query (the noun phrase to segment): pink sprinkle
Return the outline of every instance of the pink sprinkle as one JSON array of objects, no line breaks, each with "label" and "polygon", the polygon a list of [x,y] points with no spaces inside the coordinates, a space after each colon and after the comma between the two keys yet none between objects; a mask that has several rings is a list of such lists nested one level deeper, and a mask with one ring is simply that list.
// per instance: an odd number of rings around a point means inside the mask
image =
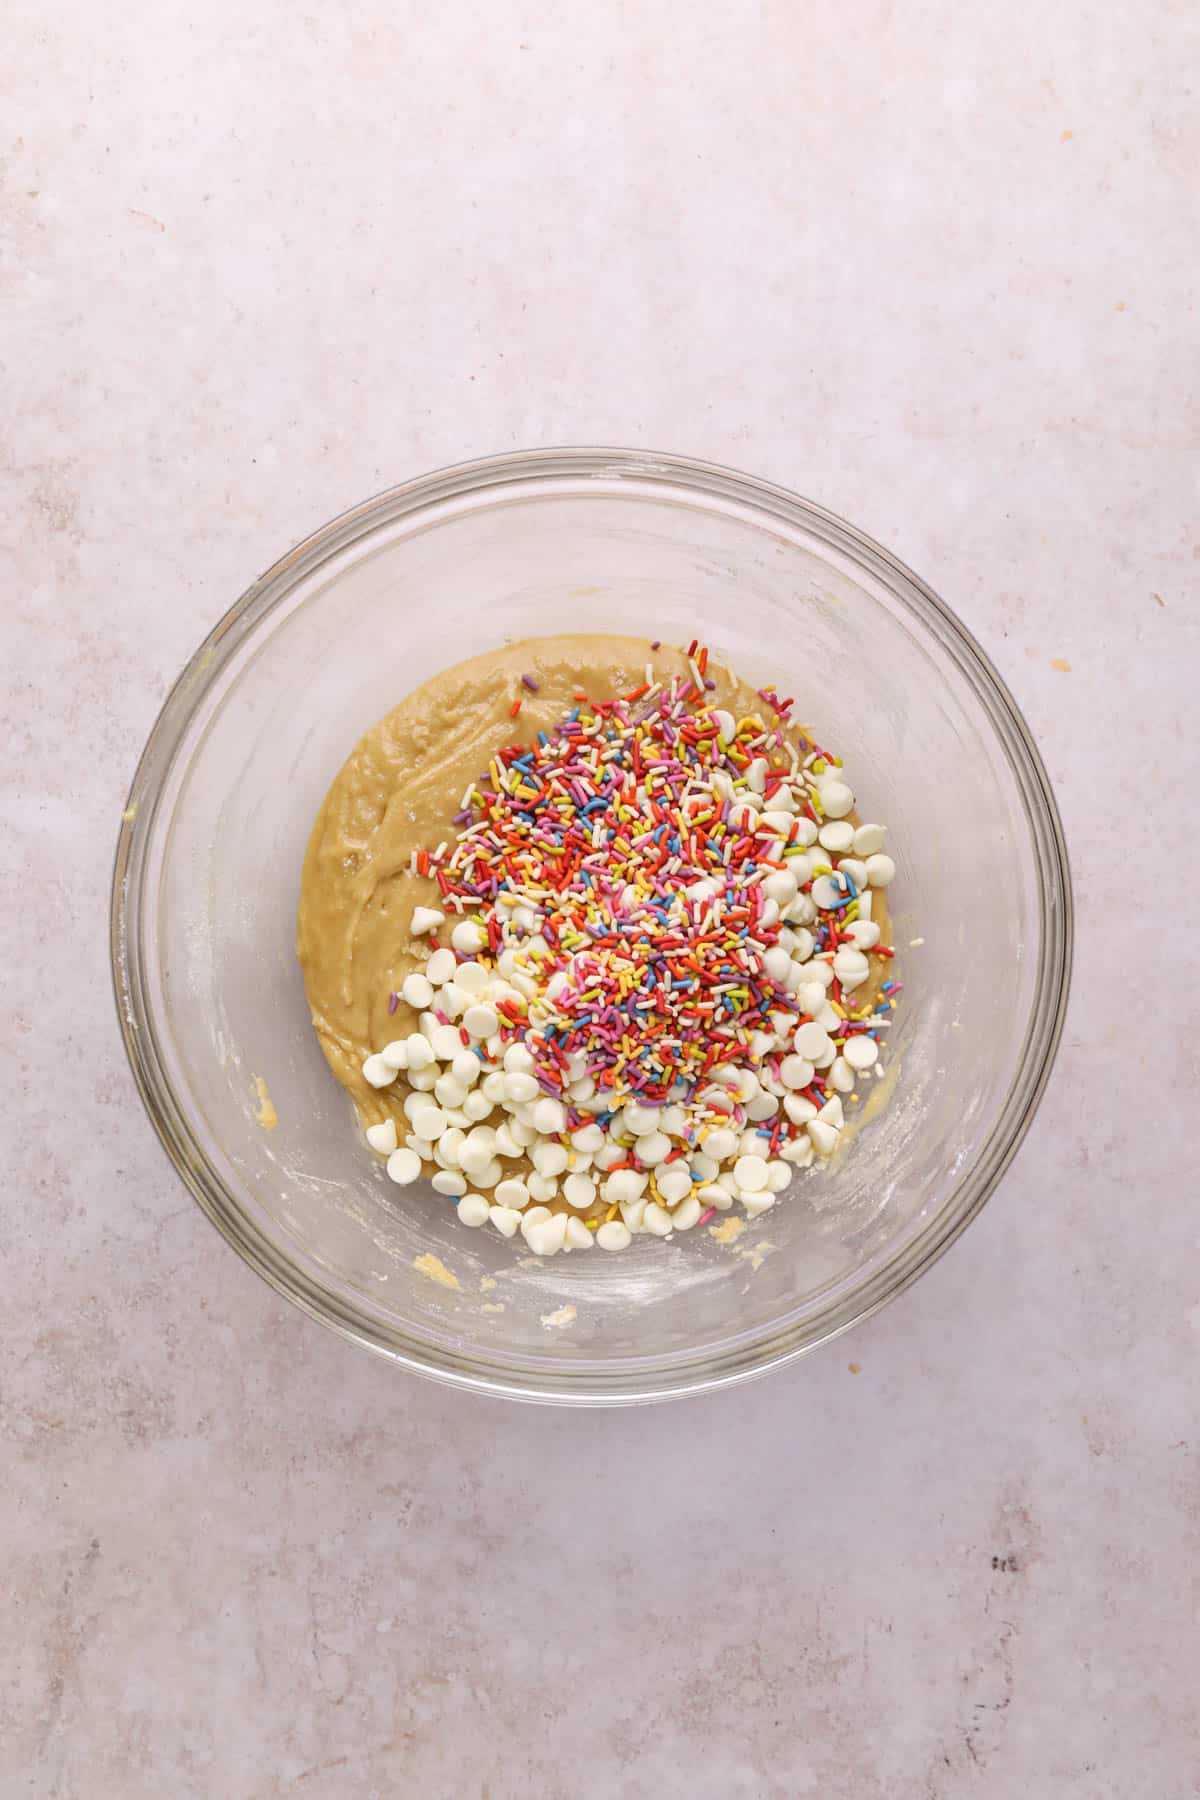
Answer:
[{"label": "pink sprinkle", "polygon": [[706,1224],[708,1220],[714,1216],[716,1210],[715,1205],[703,1213],[697,1223],[698,1227]]}]

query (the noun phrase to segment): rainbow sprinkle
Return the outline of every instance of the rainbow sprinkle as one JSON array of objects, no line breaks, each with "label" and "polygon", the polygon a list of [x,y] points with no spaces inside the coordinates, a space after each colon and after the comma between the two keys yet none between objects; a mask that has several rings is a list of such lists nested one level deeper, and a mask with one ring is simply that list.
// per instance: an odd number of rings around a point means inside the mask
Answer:
[{"label": "rainbow sprinkle", "polygon": [[[614,700],[592,700],[579,690],[573,710],[531,744],[501,747],[464,797],[455,841],[418,854],[417,870],[436,879],[444,906],[478,925],[484,944],[475,957],[511,984],[498,1006],[500,1044],[524,1043],[541,1092],[565,1100],[567,1131],[592,1121],[606,1128],[623,1105],[686,1104],[693,1155],[711,1120],[746,1122],[734,1089],[740,1068],[779,1070],[781,1036],[806,1015],[790,983],[771,971],[790,897],[807,894],[814,959],[831,962],[858,912],[859,892],[850,876],[833,872],[826,852],[807,848],[823,817],[819,777],[841,766],[788,717],[793,704],[769,685],[758,694],[768,712],[733,720],[709,701],[708,651],[694,642],[687,649],[689,674],[663,683],[648,665],[645,680]],[[900,984],[888,981],[875,1007],[853,1013],[835,978],[826,996],[839,1021],[834,1044],[887,1023]],[[804,1131],[781,1111],[757,1127],[771,1156]],[[833,1097],[824,1074],[815,1074],[804,1096],[819,1110]]]}]

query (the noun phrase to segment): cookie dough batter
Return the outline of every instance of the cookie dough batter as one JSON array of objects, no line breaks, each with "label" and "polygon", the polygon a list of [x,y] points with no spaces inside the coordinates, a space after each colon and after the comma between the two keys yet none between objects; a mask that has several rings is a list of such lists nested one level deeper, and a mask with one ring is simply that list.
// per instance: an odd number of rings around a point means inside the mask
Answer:
[{"label": "cookie dough batter", "polygon": [[[335,1075],[352,1097],[364,1128],[394,1121],[401,1146],[411,1131],[403,1104],[409,1089],[402,1078],[392,1087],[374,1087],[364,1076],[363,1063],[385,1045],[420,1029],[418,1012],[398,997],[407,976],[426,967],[431,945],[410,931],[415,908],[446,908],[434,876],[412,873],[415,853],[453,841],[463,796],[502,744],[533,745],[540,730],[550,732],[585,695],[592,701],[612,701],[643,684],[648,660],[658,682],[689,681],[690,660],[680,648],[652,647],[645,638],[565,634],[490,651],[445,671],[412,693],[365,734],[336,777],[318,815],[304,861],[298,919],[297,947],[313,1022],[323,1051]],[[735,715],[770,716],[760,695],[714,661],[706,671],[714,685],[707,703]],[[854,996],[856,1007],[872,1002],[890,970],[872,958],[872,975]],[[883,893],[878,891],[872,916],[889,942]],[[524,1157],[510,1166],[514,1173],[529,1165]]]}]

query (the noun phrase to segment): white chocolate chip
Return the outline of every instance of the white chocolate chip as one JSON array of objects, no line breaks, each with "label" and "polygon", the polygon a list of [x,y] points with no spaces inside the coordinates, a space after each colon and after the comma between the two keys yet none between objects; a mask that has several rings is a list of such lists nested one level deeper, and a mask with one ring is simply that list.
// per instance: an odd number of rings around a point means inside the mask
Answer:
[{"label": "white chocolate chip", "polygon": [[819,829],[818,841],[823,848],[835,854],[844,854],[850,851],[855,841],[855,830],[851,824],[842,820],[835,820]]},{"label": "white chocolate chip", "polygon": [[595,1235],[598,1246],[607,1251],[614,1252],[627,1248],[632,1240],[628,1227],[620,1221],[613,1220],[600,1226]]},{"label": "white chocolate chip", "polygon": [[763,1158],[755,1154],[745,1154],[738,1158],[733,1170],[734,1178],[740,1190],[754,1192],[764,1189],[768,1180],[767,1163]]},{"label": "white chocolate chip", "polygon": [[440,948],[431,954],[426,963],[425,972],[427,979],[436,987],[441,987],[453,978],[457,964],[453,951],[447,948]]},{"label": "white chocolate chip", "polygon": [[813,1079],[814,1069],[812,1062],[797,1054],[793,1054],[784,1058],[780,1064],[780,1077],[784,1085],[790,1090],[801,1090],[809,1086]]},{"label": "white chocolate chip", "polygon": [[833,966],[835,974],[843,989],[851,992],[867,980],[870,972],[868,960],[861,950],[848,946],[840,946],[834,957]]},{"label": "white chocolate chip", "polygon": [[844,883],[839,883],[832,875],[823,874],[816,877],[812,884],[811,897],[820,910],[828,910],[838,908],[845,897],[847,890]]},{"label": "white chocolate chip", "polygon": [[457,1207],[457,1215],[460,1222],[471,1228],[481,1227],[492,1216],[488,1201],[478,1194],[468,1193],[461,1198]]},{"label": "white chocolate chip", "polygon": [[798,1028],[792,1041],[796,1054],[817,1066],[821,1066],[821,1058],[833,1048],[825,1028],[814,1021],[809,1021]]},{"label": "white chocolate chip", "polygon": [[851,812],[854,805],[854,796],[852,790],[843,782],[837,779],[826,779],[821,783],[819,794],[822,810],[829,820],[839,820]]},{"label": "white chocolate chip", "polygon": [[544,1096],[534,1104],[532,1122],[537,1130],[545,1135],[553,1135],[564,1131],[566,1123],[566,1112],[561,1102],[550,1096]]},{"label": "white chocolate chip", "polygon": [[620,1209],[623,1220],[631,1232],[636,1234],[641,1231],[645,1210],[648,1203],[644,1197],[632,1201],[621,1203]]},{"label": "white chocolate chip", "polygon": [[765,1190],[743,1191],[740,1197],[747,1216],[755,1217],[770,1209],[775,1203],[775,1196],[773,1192]]},{"label": "white chocolate chip", "polygon": [[457,1109],[466,1098],[466,1089],[461,1086],[449,1072],[440,1076],[435,1082],[434,1093],[443,1108]]},{"label": "white chocolate chip", "polygon": [[874,1040],[864,1034],[857,1034],[850,1037],[844,1045],[843,1054],[845,1060],[853,1070],[866,1071],[874,1066],[878,1058],[878,1047]]},{"label": "white chocolate chip", "polygon": [[824,1158],[831,1155],[837,1144],[839,1134],[835,1127],[818,1118],[808,1122],[806,1129],[815,1150]]},{"label": "white chocolate chip", "polygon": [[829,1080],[833,1087],[841,1093],[849,1093],[853,1091],[855,1084],[855,1078],[853,1070],[843,1055],[838,1055],[831,1066],[829,1072]]},{"label": "white chocolate chip", "polygon": [[420,1011],[431,1006],[434,996],[434,988],[424,973],[412,972],[404,979],[400,992],[405,1002],[415,1010]]},{"label": "white chocolate chip", "polygon": [[367,1082],[375,1088],[382,1088],[390,1085],[396,1078],[396,1071],[380,1054],[371,1054],[362,1063],[362,1073]]},{"label": "white chocolate chip", "polygon": [[674,1205],[691,1192],[692,1184],[690,1172],[683,1161],[678,1161],[656,1175],[656,1186],[663,1200],[669,1205]]},{"label": "white chocolate chip", "polygon": [[591,1206],[594,1201],[596,1191],[595,1184],[589,1175],[576,1173],[567,1176],[562,1185],[562,1193],[568,1204],[581,1210]]},{"label": "white chocolate chip", "polygon": [[400,1185],[410,1185],[420,1177],[422,1164],[421,1158],[412,1148],[402,1147],[392,1152],[388,1158],[386,1171],[390,1179]]},{"label": "white chocolate chip", "polygon": [[367,1127],[365,1133],[366,1139],[371,1148],[386,1157],[396,1150],[398,1141],[395,1119],[390,1119]]},{"label": "white chocolate chip", "polygon": [[473,956],[487,944],[487,935],[478,924],[469,920],[462,920],[452,929],[451,940],[453,947],[460,955],[468,957]]},{"label": "white chocolate chip", "polygon": [[463,1026],[472,1037],[478,1040],[488,1038],[496,1031],[498,1024],[498,1016],[493,1007],[485,1003],[475,1003],[468,1007],[463,1016]]}]

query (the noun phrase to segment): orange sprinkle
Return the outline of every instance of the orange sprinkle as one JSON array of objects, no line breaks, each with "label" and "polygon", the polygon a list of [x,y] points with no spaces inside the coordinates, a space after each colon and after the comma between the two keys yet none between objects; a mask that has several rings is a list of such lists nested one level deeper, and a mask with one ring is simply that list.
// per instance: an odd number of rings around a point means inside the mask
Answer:
[{"label": "orange sprinkle", "polygon": [[510,716],[515,719],[521,710],[522,701],[518,698],[513,701],[510,708]]}]

